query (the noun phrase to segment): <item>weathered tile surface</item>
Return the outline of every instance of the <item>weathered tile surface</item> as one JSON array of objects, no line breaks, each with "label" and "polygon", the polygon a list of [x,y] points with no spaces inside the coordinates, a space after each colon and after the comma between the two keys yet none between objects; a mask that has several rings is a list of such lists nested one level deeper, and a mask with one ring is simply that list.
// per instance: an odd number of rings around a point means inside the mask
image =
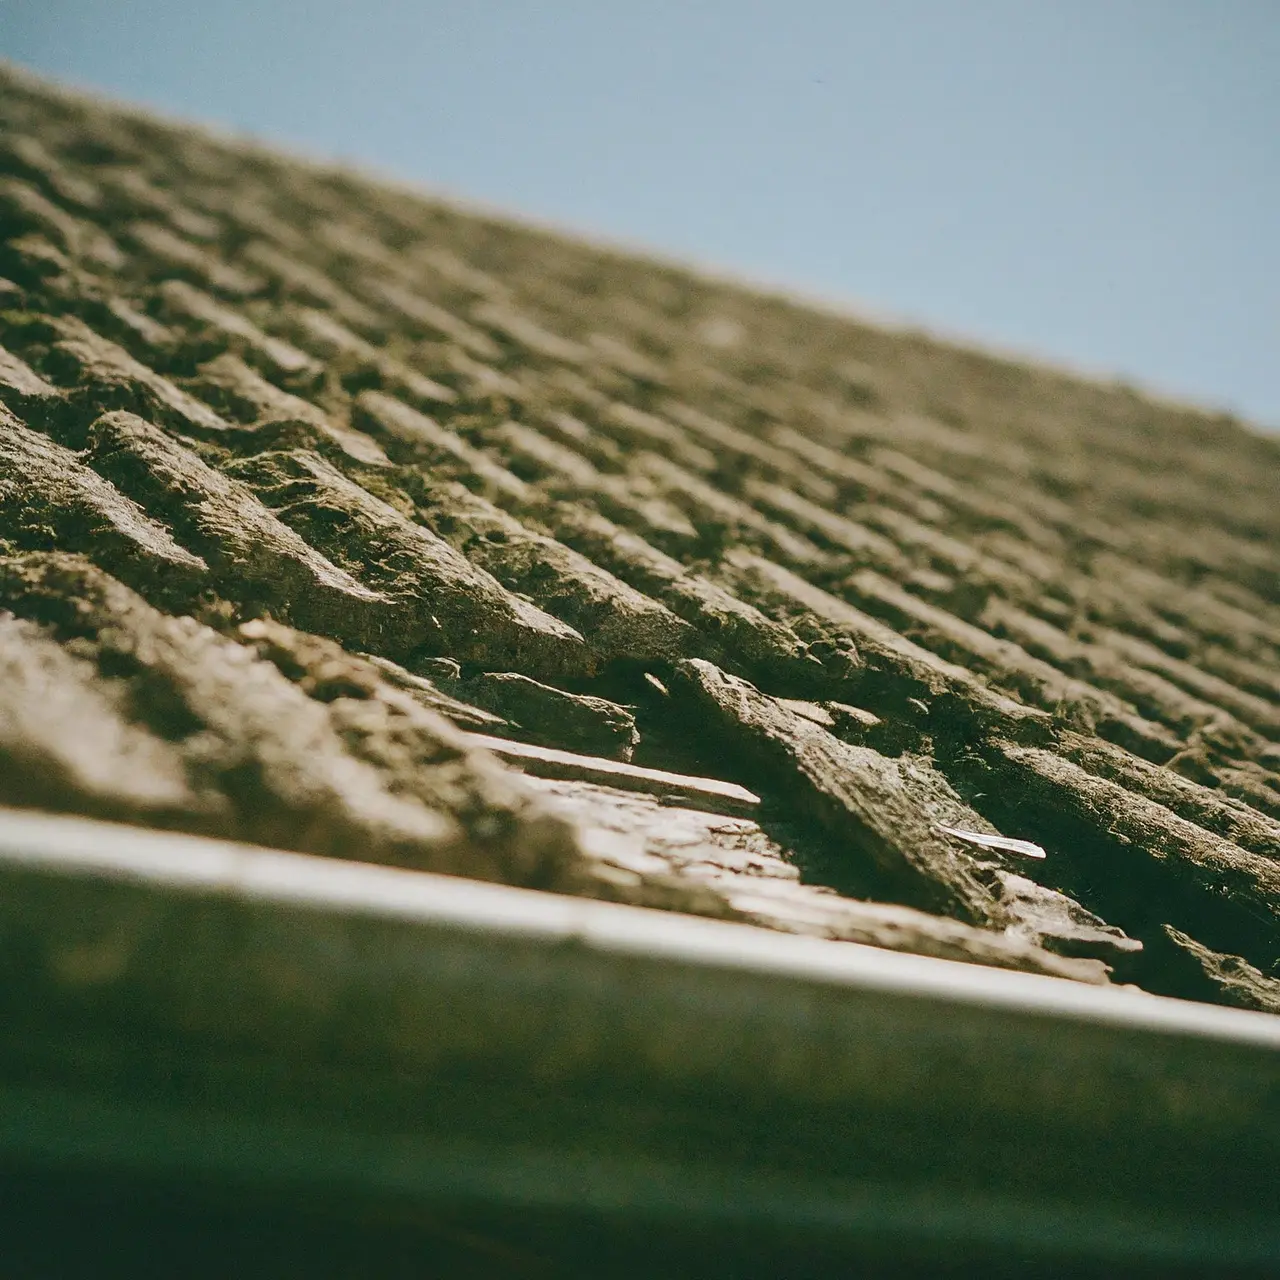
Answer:
[{"label": "weathered tile surface", "polygon": [[[0,70],[0,800],[734,918],[762,926],[1275,1010],[1280,998],[1280,443],[1230,419],[840,317],[94,103]],[[947,836],[937,825],[1032,840],[1048,855],[1034,862]],[[716,782],[760,797],[750,816],[712,814]]]}]

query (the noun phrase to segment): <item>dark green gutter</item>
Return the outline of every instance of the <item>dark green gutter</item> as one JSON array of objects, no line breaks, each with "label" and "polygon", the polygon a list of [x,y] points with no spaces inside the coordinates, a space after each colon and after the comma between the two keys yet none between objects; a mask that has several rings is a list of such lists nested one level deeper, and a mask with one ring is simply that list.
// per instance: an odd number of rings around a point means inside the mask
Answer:
[{"label": "dark green gutter", "polygon": [[1122,1267],[1280,1265],[1280,1019],[609,904],[78,820],[0,810],[0,1162],[5,1168],[189,1181],[251,1195],[311,1196],[426,1213],[461,1204],[473,1212],[561,1215],[681,1232],[741,1232],[915,1256],[1021,1258]]}]

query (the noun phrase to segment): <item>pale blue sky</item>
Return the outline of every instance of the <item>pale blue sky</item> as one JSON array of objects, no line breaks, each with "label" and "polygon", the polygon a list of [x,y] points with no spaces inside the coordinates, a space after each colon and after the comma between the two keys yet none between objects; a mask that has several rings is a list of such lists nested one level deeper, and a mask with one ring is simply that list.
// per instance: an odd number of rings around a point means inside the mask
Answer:
[{"label": "pale blue sky", "polygon": [[221,123],[316,153],[357,159],[429,186],[936,328],[1196,398],[1280,427],[1280,6],[1277,0],[830,0],[493,0],[483,3],[377,0],[0,0],[0,53],[26,65],[183,116]]}]

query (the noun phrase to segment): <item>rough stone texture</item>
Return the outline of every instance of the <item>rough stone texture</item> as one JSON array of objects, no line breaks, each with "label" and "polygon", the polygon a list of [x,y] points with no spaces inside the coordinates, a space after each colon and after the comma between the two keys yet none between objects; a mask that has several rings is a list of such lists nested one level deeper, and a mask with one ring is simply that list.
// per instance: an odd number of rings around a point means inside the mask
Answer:
[{"label": "rough stone texture", "polygon": [[180,580],[193,589],[205,574],[207,563],[178,544],[165,526],[150,517],[142,507],[84,463],[76,453],[44,435],[30,430],[0,405],[0,523],[10,539],[36,548],[49,544],[95,552],[125,577],[141,576],[154,582]]},{"label": "rough stone texture", "polygon": [[585,754],[629,759],[638,740],[634,714],[627,708],[600,697],[572,693],[513,672],[477,672],[464,676],[460,664],[448,658],[423,664],[437,687],[491,713],[500,720],[502,734],[535,743],[575,750]]},{"label": "rough stone texture", "polygon": [[[171,793],[183,779],[188,799],[166,824],[275,846],[532,883],[552,883],[577,854],[572,829],[540,814],[525,794],[444,721],[409,699],[383,692],[375,681],[330,680],[324,687],[295,684],[274,663],[191,618],[169,617],[79,557],[37,554],[0,561],[0,588],[8,605],[28,625],[9,619],[15,667],[5,698],[12,700],[9,753],[39,777],[36,761],[47,759],[55,776],[94,775],[83,799],[69,786],[61,804],[91,812],[103,804],[125,805],[141,788],[141,818],[156,789]],[[84,739],[72,716],[73,695],[59,680],[58,663],[79,665],[66,679],[109,696],[111,715],[100,696],[85,703],[100,722],[99,741],[118,747],[114,757],[93,762],[93,734]],[[6,799],[27,801],[36,784],[6,769]],[[51,689],[61,714],[41,718],[41,704]],[[41,777],[45,797],[59,790]]]},{"label": "rough stone texture", "polygon": [[1132,941],[1066,897],[1013,873],[988,851],[974,849],[939,830],[939,825],[978,833],[989,829],[985,821],[965,804],[927,760],[905,756],[895,761],[868,747],[845,743],[808,717],[702,660],[683,664],[674,672],[673,693],[690,698],[694,715],[703,716],[731,754],[745,758],[762,785],[775,770],[793,779],[793,789],[787,800],[832,843],[873,868],[874,884],[901,900],[976,924],[994,925],[1048,947],[1060,944],[1078,952],[1125,953],[1135,949]]},{"label": "rough stone texture", "polygon": [[[0,69],[0,801],[560,889],[972,961],[1274,1010],[1280,970],[1280,443],[1230,419],[897,332],[456,208],[431,198],[84,100]],[[1042,863],[977,848],[937,831],[937,823],[1040,843]],[[751,816],[712,815],[716,782],[759,793]],[[558,778],[532,777],[534,756],[559,749]],[[686,780],[643,790],[656,769]],[[478,751],[468,733],[508,747]]]},{"label": "rough stone texture", "polygon": [[586,664],[586,649],[578,633],[527,601],[505,591],[491,575],[463,556],[445,540],[373,494],[318,455],[305,449],[266,454],[235,464],[233,471],[282,514],[293,536],[306,545],[318,545],[368,579],[393,606],[366,643],[397,656],[413,652],[454,654],[465,661],[488,663],[514,661],[556,674],[576,671]]},{"label": "rough stone texture", "polygon": [[1225,1003],[1280,1015],[1280,981],[1266,976],[1239,956],[1221,954],[1211,950],[1171,925],[1165,925],[1164,930],[1168,939],[1198,965],[1206,981],[1206,997]]}]

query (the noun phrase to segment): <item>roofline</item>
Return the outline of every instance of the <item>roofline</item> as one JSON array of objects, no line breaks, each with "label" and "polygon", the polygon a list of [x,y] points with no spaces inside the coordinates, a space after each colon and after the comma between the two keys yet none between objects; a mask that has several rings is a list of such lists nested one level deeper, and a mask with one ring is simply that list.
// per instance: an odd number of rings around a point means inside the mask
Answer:
[{"label": "roofline", "polygon": [[1072,360],[1046,351],[954,328],[880,304],[710,260],[553,217],[521,212],[482,197],[408,178],[395,171],[356,157],[314,150],[302,143],[281,143],[227,123],[187,117],[157,105],[116,96],[115,92],[74,80],[60,80],[0,56],[0,72],[38,92],[53,93],[71,101],[107,108],[149,126],[160,124],[201,133],[212,144],[251,153],[275,164],[291,162],[324,174],[372,183],[403,195],[444,205],[456,212],[515,231],[549,236],[588,250],[686,274],[705,285],[738,290],[769,301],[823,314],[832,319],[879,330],[892,337],[926,343],[949,351],[1082,386],[1126,390],[1165,409],[1227,421],[1253,435],[1271,439],[1280,434],[1280,421],[1263,421],[1230,404],[1155,384],[1119,369]]}]

